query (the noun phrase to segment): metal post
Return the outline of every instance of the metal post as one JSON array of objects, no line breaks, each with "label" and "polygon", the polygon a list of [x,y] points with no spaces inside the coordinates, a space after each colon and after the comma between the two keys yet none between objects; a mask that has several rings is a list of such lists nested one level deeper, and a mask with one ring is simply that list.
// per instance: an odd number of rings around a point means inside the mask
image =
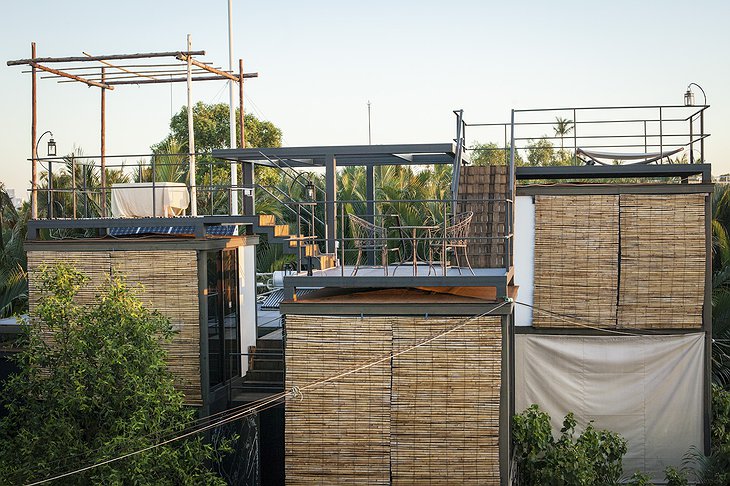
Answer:
[{"label": "metal post", "polygon": [[[511,135],[510,142],[511,146],[509,167],[508,172],[508,195],[509,201],[507,201],[505,210],[506,214],[506,218],[505,225],[506,229],[505,254],[505,265],[507,274],[511,266],[511,260],[512,256],[511,247],[513,239],[508,237],[512,234],[513,227],[512,214],[514,195],[514,179],[515,169],[514,165],[515,159],[515,112],[513,108],[511,111]],[[577,149],[577,144],[575,136],[575,109],[574,111],[574,143]]]},{"label": "metal post", "polygon": [[[37,125],[37,70],[33,65],[32,70],[32,109],[31,138],[32,152],[31,156],[32,160],[32,180],[31,203],[31,219],[38,219],[38,207],[37,203],[38,181],[37,172],[38,156],[36,147]],[[35,42],[31,42],[31,58],[36,59],[36,46]]]},{"label": "metal post", "polygon": [[[234,81],[229,79],[229,147],[232,149],[236,148],[236,122],[234,102]],[[238,192],[236,189],[238,182],[237,166],[235,162],[231,162],[230,167],[230,183],[231,187],[230,198],[230,215],[237,215],[239,212],[238,199]],[[232,26],[232,0],[228,0],[228,34],[229,66],[229,71],[233,73],[233,49]]]},{"label": "metal post", "polygon": [[[663,151],[663,132],[662,111],[662,107],[659,107],[659,133],[660,151],[660,155]],[[661,160],[658,162],[661,163]]]},{"label": "metal post", "polygon": [[76,179],[76,167],[75,158],[74,154],[71,154],[72,182],[72,201],[73,219],[77,219],[77,208]]},{"label": "metal post", "polygon": [[690,162],[692,165],[694,163],[693,148],[693,121],[694,115],[690,115],[689,121],[690,147],[690,152],[689,156]]},{"label": "metal post", "polygon": [[53,161],[49,159],[48,162],[48,179],[47,202],[47,218],[52,220],[53,214],[53,205],[52,207],[53,202],[52,198],[53,188]]},{"label": "metal post", "polygon": [[[107,205],[107,191],[106,170],[105,147],[105,109],[106,105],[105,100],[105,95],[106,89],[101,87],[101,96],[100,123],[101,121],[100,129],[101,179],[102,190],[101,213],[102,217],[106,217],[107,213],[106,209]],[[105,83],[105,77],[106,67],[101,67],[101,82]]]},{"label": "metal post", "polygon": [[191,35],[187,34],[187,48],[188,52],[187,59],[187,104],[188,132],[189,168],[190,200],[191,212],[191,216],[197,216],[197,202],[195,154],[194,127],[192,100],[192,95],[191,91],[192,85],[192,58],[190,54],[191,50]]},{"label": "metal post", "polygon": [[[375,201],[374,178],[374,167],[371,165],[366,165],[366,207],[367,214],[366,218],[371,224],[375,224],[375,206],[374,199]],[[369,250],[367,254],[367,263],[371,266],[375,264],[375,254],[374,250]]]},{"label": "metal post", "polygon": [[248,188],[252,191],[252,195],[244,198],[244,214],[249,215],[255,215],[255,200],[253,195],[254,179],[254,164],[249,162],[242,162],[243,168],[242,167],[243,178],[243,185]]},{"label": "metal post", "polygon": [[334,154],[327,154],[325,161],[325,186],[326,238],[326,252],[329,253],[336,251],[336,215],[335,211],[337,194],[336,193],[336,160]]},{"label": "metal post", "polygon": [[700,163],[705,163],[704,152],[704,140],[705,136],[704,129],[704,108],[700,113],[700,153],[701,151],[700,159]]},{"label": "metal post", "polygon": [[648,148],[647,129],[647,123],[645,119],[643,123],[644,127],[644,152],[647,153],[648,153]]},{"label": "metal post", "polygon": [[578,165],[577,148],[577,112],[575,108],[573,110],[573,116],[574,148],[574,165]]}]

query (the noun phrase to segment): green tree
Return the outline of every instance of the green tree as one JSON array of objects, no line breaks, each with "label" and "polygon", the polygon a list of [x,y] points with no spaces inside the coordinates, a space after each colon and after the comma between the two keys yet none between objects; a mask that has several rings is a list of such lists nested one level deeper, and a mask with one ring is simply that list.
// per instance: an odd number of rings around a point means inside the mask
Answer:
[{"label": "green tree", "polygon": [[[500,147],[495,143],[490,142],[483,144],[477,143],[471,147],[470,159],[472,164],[476,166],[489,166],[508,165],[510,156],[510,147]],[[515,157],[515,165],[520,166],[524,165],[524,161],[520,154],[516,150]]]},{"label": "green tree", "polygon": [[[203,211],[213,214],[227,213],[229,201],[228,191],[220,188],[230,185],[230,167],[228,163],[217,162],[208,155],[202,155],[197,158],[198,167],[196,177],[198,188],[198,206]],[[226,103],[210,104],[199,102],[193,106],[193,121],[196,152],[204,152],[229,147],[229,129],[230,125],[229,114],[229,107]],[[271,122],[258,119],[255,115],[248,113],[245,117],[246,147],[281,147],[282,131]],[[163,158],[162,154],[169,153],[171,146],[183,153],[188,152],[188,136],[187,107],[182,107],[180,111],[172,116],[170,123],[170,133],[160,142],[150,147],[158,158]],[[255,172],[256,183],[265,186],[275,186],[282,178],[281,170],[265,167],[256,167]],[[238,109],[236,115],[236,143],[240,143],[240,119]],[[257,191],[257,204],[263,196],[262,191]],[[238,178],[241,185],[242,175],[239,167]]]},{"label": "green tree", "polygon": [[[199,101],[193,108],[193,121],[196,151],[202,152],[229,147],[229,107],[226,103],[208,104]],[[245,117],[246,147],[279,147],[281,143],[282,131],[271,122],[259,120],[254,114],[247,113]],[[153,149],[159,147],[169,138],[173,138],[179,141],[182,149],[187,152],[188,139],[187,107],[182,107],[180,111],[172,116],[170,123],[170,134],[160,144],[154,145]],[[236,141],[238,146],[240,140],[240,123],[239,112],[237,108],[236,113]]]},{"label": "green tree", "polygon": [[[180,432],[196,418],[194,410],[184,406],[182,394],[175,390],[160,342],[171,339],[173,332],[169,320],[158,313],[145,308],[133,290],[117,279],[110,280],[92,305],[80,305],[75,297],[87,283],[87,278],[69,266],[62,264],[42,270],[40,281],[41,296],[27,333],[27,341],[16,359],[20,371],[9,379],[2,398],[7,414],[0,422],[0,484],[23,484],[148,447]],[[226,484],[204,465],[214,461],[216,450],[199,438],[178,441],[65,478],[63,484]],[[228,451],[229,442],[222,446]]]},{"label": "green tree", "polygon": [[15,208],[2,182],[0,182],[0,318],[9,316],[24,311],[27,306],[27,291],[26,258],[23,243],[25,237],[29,212],[29,208],[27,203],[19,210]]},{"label": "green tree", "polygon": [[527,155],[528,165],[533,166],[546,166],[557,165],[558,159],[555,152],[553,144],[546,138],[541,138],[535,141],[531,140],[527,146]]}]

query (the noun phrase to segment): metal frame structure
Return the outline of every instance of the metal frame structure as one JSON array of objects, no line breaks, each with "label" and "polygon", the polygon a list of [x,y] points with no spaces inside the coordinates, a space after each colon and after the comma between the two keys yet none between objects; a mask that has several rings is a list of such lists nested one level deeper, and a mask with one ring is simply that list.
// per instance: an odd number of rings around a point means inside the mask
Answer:
[{"label": "metal frame structure", "polygon": [[[243,92],[244,79],[258,77],[258,73],[243,73],[243,61],[239,59],[239,73],[223,70],[209,63],[199,61],[195,57],[206,55],[204,50],[192,51],[191,40],[188,34],[187,50],[125,54],[93,55],[86,53],[82,56],[56,57],[37,57],[36,42],[31,42],[31,58],[7,61],[8,66],[30,66],[30,70],[32,86],[31,99],[32,118],[31,129],[31,160],[32,164],[31,219],[38,220],[38,175],[37,166],[39,159],[36,148],[37,108],[37,84],[39,71],[50,74],[40,79],[52,78],[62,82],[78,82],[101,89],[100,108],[100,148],[101,190],[105,200],[107,195],[106,172],[106,91],[122,85],[186,82],[188,86],[188,106],[189,150],[190,176],[189,183],[192,205],[192,215],[196,216],[195,197],[195,164],[194,131],[192,126],[191,85],[192,81],[226,80],[239,84],[240,134],[240,144],[245,147]],[[48,158],[49,191],[53,186],[52,158]],[[134,60],[132,65],[120,65],[115,62]],[[102,204],[102,217],[106,217],[106,204]],[[56,64],[59,68],[51,68],[46,64]],[[52,220],[52,210],[47,217]],[[166,59],[163,63],[159,64],[159,59]],[[75,71],[81,74],[74,74],[69,71]]]}]

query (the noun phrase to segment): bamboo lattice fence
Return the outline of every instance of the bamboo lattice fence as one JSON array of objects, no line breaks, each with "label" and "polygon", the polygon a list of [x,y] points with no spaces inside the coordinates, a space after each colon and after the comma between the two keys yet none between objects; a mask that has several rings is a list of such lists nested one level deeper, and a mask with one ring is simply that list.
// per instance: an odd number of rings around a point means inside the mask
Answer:
[{"label": "bamboo lattice fence", "polygon": [[156,309],[171,320],[171,324],[178,332],[170,343],[163,344],[168,353],[168,363],[175,379],[176,387],[185,394],[185,402],[192,405],[202,405],[200,382],[200,331],[198,297],[197,254],[195,250],[131,251],[28,251],[28,257],[30,310],[32,315],[34,306],[41,296],[38,286],[38,276],[41,266],[62,262],[70,263],[91,280],[78,294],[78,303],[90,304],[110,275],[123,275],[130,285],[142,284],[143,288],[139,296],[150,308]]},{"label": "bamboo lattice fence", "polygon": [[646,329],[659,328],[673,329],[701,327],[705,282],[706,249],[705,244],[705,194],[644,195],[623,194],[603,196],[536,196],[535,215],[534,307],[557,315],[533,311],[533,325],[537,327],[582,327],[586,325],[597,327]]},{"label": "bamboo lattice fence", "polygon": [[[483,317],[435,341],[319,388],[304,391],[303,398],[286,401],[286,484],[499,484],[499,412],[501,377],[501,322],[499,317]],[[286,320],[286,388],[302,387],[414,345],[463,322],[463,318],[304,316],[287,315]]]}]

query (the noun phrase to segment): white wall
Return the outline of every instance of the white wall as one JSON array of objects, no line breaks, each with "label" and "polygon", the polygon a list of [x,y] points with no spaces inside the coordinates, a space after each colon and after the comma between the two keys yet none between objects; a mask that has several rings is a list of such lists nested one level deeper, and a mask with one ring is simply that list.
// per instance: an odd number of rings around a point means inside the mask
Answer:
[{"label": "white wall", "polygon": [[[515,204],[514,253],[515,284],[519,286],[517,297],[518,301],[533,305],[534,281],[534,258],[535,236],[535,207],[532,196],[517,196]],[[532,309],[518,304],[515,308],[515,326],[532,326]]]},{"label": "white wall", "polygon": [[597,428],[604,428],[620,434],[628,441],[628,451],[623,461],[625,475],[630,475],[637,470],[650,474],[656,479],[664,479],[663,469],[670,465],[680,468],[684,455],[691,446],[702,447],[703,437],[704,332],[680,335],[622,336],[568,336],[519,334],[515,336],[515,406],[518,413],[534,403],[551,415],[554,434],[558,434],[564,415],[572,411],[582,428],[593,419]]},{"label": "white wall", "polygon": [[[238,248],[239,275],[239,308],[241,353],[247,353],[249,346],[255,346],[256,342],[256,270],[255,245],[246,245]],[[241,369],[243,375],[248,371],[248,356],[244,354],[241,358]]]}]

